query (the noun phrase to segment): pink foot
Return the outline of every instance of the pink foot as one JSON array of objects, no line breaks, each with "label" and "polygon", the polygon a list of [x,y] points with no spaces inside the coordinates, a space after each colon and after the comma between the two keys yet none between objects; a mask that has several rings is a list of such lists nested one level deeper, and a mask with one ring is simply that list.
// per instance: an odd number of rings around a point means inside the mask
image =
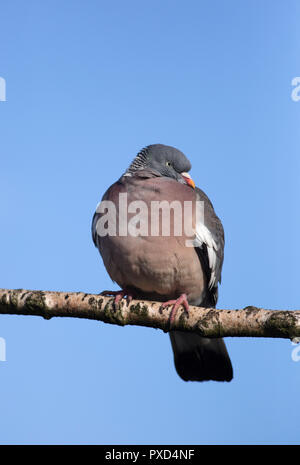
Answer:
[{"label": "pink foot", "polygon": [[177,311],[181,304],[184,308],[187,314],[189,314],[189,306],[186,294],[182,294],[178,299],[174,300],[170,300],[162,304],[161,307],[163,309],[170,305],[173,305],[173,307],[170,314],[170,327],[171,327],[174,321]]},{"label": "pink foot", "polygon": [[118,291],[105,291],[101,292],[101,295],[106,296],[115,296],[114,301],[114,305],[117,306],[122,299],[126,296],[127,305],[131,302],[134,296],[134,295],[130,290],[125,288]]}]

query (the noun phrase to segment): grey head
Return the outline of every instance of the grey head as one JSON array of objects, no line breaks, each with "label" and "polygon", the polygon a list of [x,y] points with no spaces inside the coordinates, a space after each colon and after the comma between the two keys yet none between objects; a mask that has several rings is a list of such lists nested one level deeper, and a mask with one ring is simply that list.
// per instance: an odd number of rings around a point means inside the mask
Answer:
[{"label": "grey head", "polygon": [[157,172],[161,176],[169,177],[175,179],[180,182],[184,182],[180,173],[187,173],[191,168],[191,163],[181,151],[171,146],[167,146],[162,144],[153,144],[142,149],[137,155],[127,170],[125,175],[130,176],[140,170],[149,170]]}]

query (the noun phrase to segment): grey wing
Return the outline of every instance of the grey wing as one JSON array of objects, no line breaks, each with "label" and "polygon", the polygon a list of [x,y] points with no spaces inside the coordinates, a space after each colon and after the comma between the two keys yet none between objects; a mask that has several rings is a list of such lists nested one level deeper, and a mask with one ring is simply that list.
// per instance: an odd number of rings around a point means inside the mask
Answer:
[{"label": "grey wing", "polygon": [[101,209],[101,203],[104,201],[109,199],[110,197],[111,192],[113,192],[118,184],[119,183],[116,183],[111,186],[107,190],[104,194],[101,200],[97,205],[95,212],[93,216],[91,227],[92,238],[95,246],[96,247],[98,248],[100,253],[100,237],[97,231],[97,226],[98,220],[102,217],[103,213],[103,209]]},{"label": "grey wing", "polygon": [[96,227],[99,217],[100,219],[100,214],[96,211],[93,216],[91,227],[92,238],[94,243],[95,247],[98,247],[97,238],[97,234]]},{"label": "grey wing", "polygon": [[208,288],[208,293],[212,304],[216,304],[218,296],[218,283],[221,282],[221,274],[224,256],[224,245],[225,241],[224,236],[224,232],[222,224],[215,212],[212,204],[204,192],[198,188],[196,188],[196,194],[197,200],[204,202],[204,215],[198,219],[196,226],[196,235],[194,241],[194,246],[202,265],[203,270],[207,276]]}]

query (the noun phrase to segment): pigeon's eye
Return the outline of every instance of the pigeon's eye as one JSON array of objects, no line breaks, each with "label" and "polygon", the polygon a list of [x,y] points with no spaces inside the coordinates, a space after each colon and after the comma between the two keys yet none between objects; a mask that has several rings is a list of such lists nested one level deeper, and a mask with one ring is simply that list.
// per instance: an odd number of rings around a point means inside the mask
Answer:
[{"label": "pigeon's eye", "polygon": [[170,167],[171,166],[172,166],[170,161],[167,161],[166,164],[166,166]]}]

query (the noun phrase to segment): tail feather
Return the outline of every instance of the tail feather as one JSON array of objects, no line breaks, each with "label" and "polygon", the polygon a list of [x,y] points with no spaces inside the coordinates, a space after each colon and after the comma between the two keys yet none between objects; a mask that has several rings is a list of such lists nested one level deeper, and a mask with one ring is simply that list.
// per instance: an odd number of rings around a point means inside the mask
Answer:
[{"label": "tail feather", "polygon": [[184,381],[204,381],[208,380],[223,381],[231,381],[233,377],[233,371],[230,359],[223,339],[219,338],[205,338],[193,333],[188,333],[180,331],[170,331],[170,337],[174,355],[174,360],[177,373]]}]

